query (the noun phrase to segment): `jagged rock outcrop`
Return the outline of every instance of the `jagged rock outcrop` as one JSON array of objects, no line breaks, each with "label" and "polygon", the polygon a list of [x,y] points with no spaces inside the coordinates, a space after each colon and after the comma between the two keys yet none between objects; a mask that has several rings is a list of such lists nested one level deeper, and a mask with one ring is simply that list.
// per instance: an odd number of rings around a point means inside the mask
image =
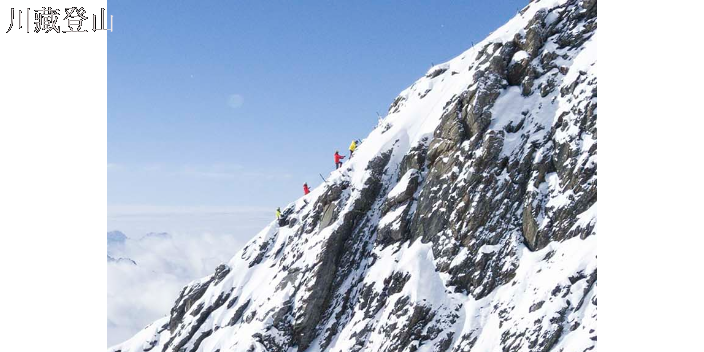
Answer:
[{"label": "jagged rock outcrop", "polygon": [[272,222],[226,265],[217,268],[215,274],[185,287],[170,314],[110,351],[141,352],[146,350],[207,352],[360,351],[582,351],[596,349],[597,270],[596,261],[597,130],[596,1],[534,0],[513,19],[471,49],[447,63],[435,67],[395,99],[386,118],[359,146],[354,156],[311,193],[286,207],[282,224]]}]

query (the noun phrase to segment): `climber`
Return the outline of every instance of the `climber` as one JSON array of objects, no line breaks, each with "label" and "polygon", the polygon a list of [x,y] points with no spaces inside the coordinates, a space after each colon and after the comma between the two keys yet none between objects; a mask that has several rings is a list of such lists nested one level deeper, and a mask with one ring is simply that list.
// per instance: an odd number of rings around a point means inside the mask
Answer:
[{"label": "climber", "polygon": [[306,195],[310,193],[309,187],[308,187],[307,183],[304,183],[303,186],[304,195]]},{"label": "climber", "polygon": [[339,169],[342,165],[341,159],[343,159],[346,157],[344,156],[339,154],[339,151],[336,151],[334,155],[335,165],[336,163],[336,169]]},{"label": "climber", "polygon": [[286,220],[283,216],[279,207],[277,207],[276,212],[276,216],[278,224],[281,227],[286,225]]},{"label": "climber", "polygon": [[356,149],[357,145],[357,141],[355,140],[353,140],[350,145],[349,147],[350,155],[350,159],[353,155],[353,153]]}]

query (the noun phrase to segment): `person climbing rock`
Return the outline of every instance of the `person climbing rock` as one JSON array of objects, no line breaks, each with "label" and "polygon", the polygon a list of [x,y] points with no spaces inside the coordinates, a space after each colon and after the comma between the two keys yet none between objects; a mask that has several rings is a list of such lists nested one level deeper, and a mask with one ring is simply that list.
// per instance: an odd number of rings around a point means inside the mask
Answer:
[{"label": "person climbing rock", "polygon": [[355,140],[353,140],[350,145],[349,147],[350,155],[350,159],[353,155],[353,154],[357,147],[357,141]]},{"label": "person climbing rock", "polygon": [[342,161],[340,161],[346,157],[344,156],[339,154],[339,151],[336,151],[334,155],[335,165],[336,163],[336,169],[339,169],[342,165]]},{"label": "person climbing rock", "polygon": [[283,226],[285,225],[285,221],[283,217],[281,212],[280,207],[277,207],[276,212],[276,218],[278,222],[279,226]]},{"label": "person climbing rock", "polygon": [[305,184],[304,182],[303,187],[304,195],[306,195],[310,193],[310,190],[306,182]]}]

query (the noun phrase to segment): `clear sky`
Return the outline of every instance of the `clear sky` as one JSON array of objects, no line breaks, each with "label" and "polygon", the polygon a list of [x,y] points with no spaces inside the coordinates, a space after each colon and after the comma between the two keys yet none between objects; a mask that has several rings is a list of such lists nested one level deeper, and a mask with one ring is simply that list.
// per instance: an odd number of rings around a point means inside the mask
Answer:
[{"label": "clear sky", "polygon": [[301,195],[303,181],[314,187],[322,182],[319,173],[326,175],[334,168],[332,156],[336,148],[346,155],[350,140],[365,138],[377,122],[376,112],[384,115],[395,96],[435,65],[457,56],[514,16],[528,0],[376,1],[134,1],[112,1],[107,11],[114,16],[114,30],[108,37],[108,205],[246,207],[272,208],[285,205]]}]

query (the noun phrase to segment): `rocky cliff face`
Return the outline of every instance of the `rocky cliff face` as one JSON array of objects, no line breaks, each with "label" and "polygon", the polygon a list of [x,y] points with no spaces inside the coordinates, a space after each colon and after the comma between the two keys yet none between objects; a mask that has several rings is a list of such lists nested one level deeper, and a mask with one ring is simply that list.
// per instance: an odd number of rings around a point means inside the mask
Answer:
[{"label": "rocky cliff face", "polygon": [[529,3],[517,16],[480,43],[448,63],[434,67],[394,101],[386,118],[363,142],[343,168],[332,173],[327,182],[285,208],[285,224],[271,223],[227,264],[219,266],[213,275],[185,286],[169,315],[151,324],[128,341],[109,350],[114,352],[171,351],[210,352],[243,351],[389,351],[584,351],[596,349],[597,266],[596,261],[597,74],[596,57],[597,1],[542,0]]}]

